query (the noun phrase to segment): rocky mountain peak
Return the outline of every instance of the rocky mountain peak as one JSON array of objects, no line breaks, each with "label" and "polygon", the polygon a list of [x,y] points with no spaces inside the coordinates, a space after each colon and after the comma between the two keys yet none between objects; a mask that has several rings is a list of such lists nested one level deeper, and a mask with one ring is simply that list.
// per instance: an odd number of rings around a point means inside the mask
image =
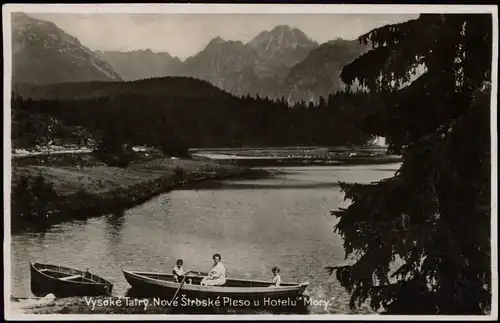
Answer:
[{"label": "rocky mountain peak", "polygon": [[113,70],[109,64],[100,59],[97,54],[82,45],[76,37],[68,34],[51,22],[34,18],[23,13],[13,13],[12,17],[12,42],[13,82],[19,82],[36,83],[40,84],[66,82],[91,81],[110,81],[121,80],[120,76]]},{"label": "rocky mountain peak", "polygon": [[287,25],[280,25],[275,27],[270,31],[263,31],[248,43],[250,46],[262,52],[270,52],[279,50],[287,47],[312,46],[317,46],[317,43],[308,38],[302,31],[296,28],[292,28]]},{"label": "rocky mountain peak", "polygon": [[281,33],[288,32],[292,32],[292,28],[288,25],[279,25],[275,27],[271,30],[271,33],[277,33],[277,32]]},{"label": "rocky mountain peak", "polygon": [[214,38],[209,42],[208,46],[213,45],[217,45],[224,44],[226,42],[222,37],[218,36]]},{"label": "rocky mountain peak", "polygon": [[326,97],[331,93],[341,90],[345,86],[340,78],[342,68],[353,61],[358,57],[368,51],[369,47],[359,43],[355,40],[345,40],[337,37],[337,39],[324,43],[317,48],[311,51],[305,59],[291,69],[285,81],[286,95],[289,102],[306,101],[317,101],[320,96]]}]

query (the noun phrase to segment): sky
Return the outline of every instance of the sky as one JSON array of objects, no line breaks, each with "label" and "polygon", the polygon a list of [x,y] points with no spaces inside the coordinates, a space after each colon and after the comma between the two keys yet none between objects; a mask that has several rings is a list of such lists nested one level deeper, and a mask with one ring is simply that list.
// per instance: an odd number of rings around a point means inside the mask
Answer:
[{"label": "sky", "polygon": [[155,52],[167,52],[183,60],[199,52],[214,38],[218,36],[226,40],[239,40],[246,43],[256,36],[262,31],[271,29],[278,25],[285,25],[302,30],[309,38],[320,43],[338,38],[353,39],[377,27],[418,18],[417,14],[271,14],[199,14],[103,13],[92,14],[88,13],[28,13],[32,17],[51,21],[66,32],[78,38],[83,45],[93,50],[109,50],[128,51],[148,48]]}]

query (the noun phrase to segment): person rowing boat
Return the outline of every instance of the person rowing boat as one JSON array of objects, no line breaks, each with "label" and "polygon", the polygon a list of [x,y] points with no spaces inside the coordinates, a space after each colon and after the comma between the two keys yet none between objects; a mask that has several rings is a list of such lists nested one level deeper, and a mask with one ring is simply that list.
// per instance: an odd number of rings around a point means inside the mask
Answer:
[{"label": "person rowing boat", "polygon": [[[182,259],[178,259],[176,262],[176,264],[173,268],[173,270],[172,272],[175,280],[180,283],[181,282],[182,282],[185,276],[187,276],[190,271],[185,271],[183,267],[183,261]],[[187,284],[191,284],[193,279],[185,277],[187,278],[186,281]]]},{"label": "person rowing boat", "polygon": [[177,282],[180,282],[183,278],[183,277],[186,273],[184,270],[183,265],[183,261],[182,259],[178,259],[176,262],[176,265],[173,267],[172,272]]}]

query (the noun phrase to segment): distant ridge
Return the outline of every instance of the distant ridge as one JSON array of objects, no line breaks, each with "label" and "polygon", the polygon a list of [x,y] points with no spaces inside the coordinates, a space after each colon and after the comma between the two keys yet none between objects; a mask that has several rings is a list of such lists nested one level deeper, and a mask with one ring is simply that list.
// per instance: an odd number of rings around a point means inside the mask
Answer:
[{"label": "distant ridge", "polygon": [[178,57],[172,57],[168,52],[160,52],[156,53],[148,49],[144,50],[136,50],[128,52],[112,51],[95,51],[96,55],[111,65],[124,80],[135,80],[153,77],[174,76],[179,74],[183,66],[183,62]]},{"label": "distant ridge", "polygon": [[107,81],[123,80],[110,65],[80,43],[78,39],[68,34],[51,22],[33,18],[23,13],[12,13],[12,45],[13,83],[20,82],[39,84],[46,84],[62,82]]}]

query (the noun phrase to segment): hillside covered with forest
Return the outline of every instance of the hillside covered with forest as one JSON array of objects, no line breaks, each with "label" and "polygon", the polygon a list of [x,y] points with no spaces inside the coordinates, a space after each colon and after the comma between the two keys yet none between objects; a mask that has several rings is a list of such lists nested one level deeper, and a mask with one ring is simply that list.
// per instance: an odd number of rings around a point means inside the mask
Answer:
[{"label": "hillside covered with forest", "polygon": [[[14,88],[12,104],[14,143],[23,142],[22,137],[28,133],[19,127],[29,127],[30,122],[37,122],[31,114],[53,118],[68,127],[84,127],[97,141],[106,138],[114,145],[130,144],[157,147],[241,147],[297,145],[362,145],[370,139],[361,129],[362,121],[376,109],[374,98],[362,93],[339,92],[320,99],[319,104],[300,102],[290,107],[284,99],[274,100],[257,97],[237,97],[221,90],[207,82],[187,77],[167,77],[128,82],[90,82],[43,85],[17,84]],[[39,141],[51,134],[39,128]],[[31,127],[32,131],[41,127]]]}]

